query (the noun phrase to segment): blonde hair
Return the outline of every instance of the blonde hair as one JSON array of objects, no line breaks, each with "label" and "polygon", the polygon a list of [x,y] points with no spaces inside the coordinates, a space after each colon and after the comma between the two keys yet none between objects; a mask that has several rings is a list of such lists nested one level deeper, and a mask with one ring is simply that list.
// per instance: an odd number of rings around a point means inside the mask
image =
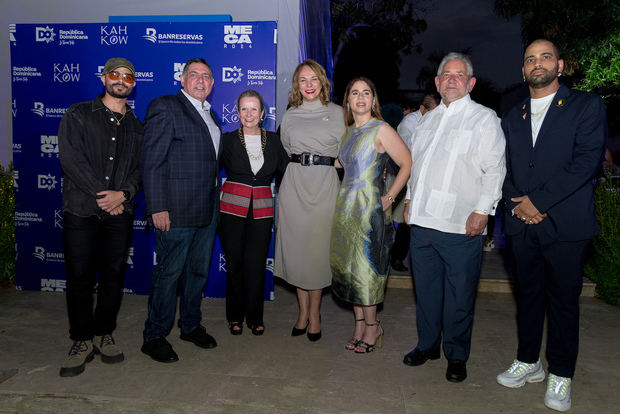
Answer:
[{"label": "blonde hair", "polygon": [[353,84],[359,81],[365,82],[369,87],[373,96],[373,103],[371,107],[371,116],[383,121],[384,120],[382,116],[378,97],[377,90],[373,82],[369,79],[365,77],[358,77],[351,80],[348,84],[346,88],[343,102],[343,106],[345,113],[345,122],[346,126],[351,126],[354,122],[353,115],[348,103],[349,94],[350,94]]},{"label": "blonde hair", "polygon": [[296,67],[293,75],[292,84],[292,89],[289,96],[289,104],[294,107],[300,106],[303,102],[303,97],[299,88],[299,74],[304,67],[307,67],[313,71],[318,78],[321,85],[321,90],[319,94],[320,101],[323,105],[327,105],[330,101],[330,95],[331,85],[324,69],[319,63],[311,59],[306,59]]}]

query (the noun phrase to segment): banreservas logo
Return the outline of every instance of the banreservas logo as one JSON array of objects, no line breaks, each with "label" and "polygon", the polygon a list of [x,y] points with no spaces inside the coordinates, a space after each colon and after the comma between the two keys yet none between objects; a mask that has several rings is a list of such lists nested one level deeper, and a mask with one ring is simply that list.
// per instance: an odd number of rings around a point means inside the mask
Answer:
[{"label": "banreservas logo", "polygon": [[142,37],[146,40],[154,44],[158,43],[163,44],[204,44],[204,35],[199,33],[157,33],[157,30],[154,28],[146,28],[146,33]]},{"label": "banreservas logo", "polygon": [[43,102],[34,102],[33,105],[32,112],[42,117],[49,118],[62,118],[62,117],[68,108],[50,108],[45,106]]}]

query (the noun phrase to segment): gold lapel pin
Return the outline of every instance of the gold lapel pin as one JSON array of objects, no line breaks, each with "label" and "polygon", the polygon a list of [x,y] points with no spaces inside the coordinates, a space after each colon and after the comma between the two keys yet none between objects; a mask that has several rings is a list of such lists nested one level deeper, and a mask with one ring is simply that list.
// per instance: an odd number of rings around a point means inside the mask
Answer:
[{"label": "gold lapel pin", "polygon": [[526,113],[523,113],[522,117],[525,121],[526,117]]},{"label": "gold lapel pin", "polygon": [[559,108],[560,107],[564,105],[564,101],[563,99],[559,99],[556,104]]}]

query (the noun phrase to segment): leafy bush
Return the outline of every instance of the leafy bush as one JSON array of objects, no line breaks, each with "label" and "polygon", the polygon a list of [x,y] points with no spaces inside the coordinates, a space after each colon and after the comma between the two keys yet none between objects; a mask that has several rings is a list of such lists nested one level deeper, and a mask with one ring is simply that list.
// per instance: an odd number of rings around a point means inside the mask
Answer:
[{"label": "leafy bush", "polygon": [[13,285],[15,280],[15,260],[16,256],[15,243],[15,197],[13,175],[13,168],[12,163],[7,170],[0,165],[0,287]]},{"label": "leafy bush", "polygon": [[599,180],[595,190],[594,201],[600,232],[598,236],[593,240],[592,253],[589,257],[585,267],[586,276],[596,283],[596,293],[608,303],[620,306],[620,183],[617,178],[613,179],[608,173],[604,179]]}]

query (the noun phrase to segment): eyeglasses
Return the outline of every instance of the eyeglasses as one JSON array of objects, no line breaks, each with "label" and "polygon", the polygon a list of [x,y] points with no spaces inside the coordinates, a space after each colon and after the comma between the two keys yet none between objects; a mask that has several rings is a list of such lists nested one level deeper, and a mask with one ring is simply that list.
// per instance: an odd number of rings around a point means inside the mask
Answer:
[{"label": "eyeglasses", "polygon": [[133,74],[129,73],[125,73],[117,71],[112,71],[107,74],[108,78],[111,80],[115,81],[122,77],[123,81],[130,84],[134,82],[135,78]]}]

